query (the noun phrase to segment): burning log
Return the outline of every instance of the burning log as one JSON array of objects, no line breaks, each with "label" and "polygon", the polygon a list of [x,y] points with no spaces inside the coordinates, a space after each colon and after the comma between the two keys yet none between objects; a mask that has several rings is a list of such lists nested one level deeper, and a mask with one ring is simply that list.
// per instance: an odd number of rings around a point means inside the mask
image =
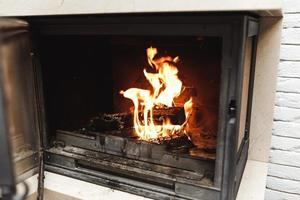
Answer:
[{"label": "burning log", "polygon": [[176,135],[171,138],[167,143],[167,149],[171,151],[186,151],[193,147],[194,147],[194,145],[191,140],[188,136],[189,135],[184,134],[179,136]]},{"label": "burning log", "polygon": [[103,132],[108,131],[121,130],[125,128],[127,126],[133,125],[132,120],[132,114],[130,113],[125,113],[109,114],[103,113],[105,114],[100,114],[90,119],[86,126],[83,127],[79,130],[82,132],[88,131],[97,132]]},{"label": "burning log", "polygon": [[[133,128],[133,113],[129,112],[125,113],[107,114],[108,113],[100,114],[90,119],[86,126],[85,126],[79,130],[82,132],[87,131],[100,132],[111,131],[122,130],[128,128]],[[185,119],[185,115],[184,108],[182,107],[163,107],[161,108],[156,108],[153,110],[153,114],[154,120],[157,124],[162,124],[166,119],[170,120],[171,123],[175,125],[180,125],[184,123]],[[144,114],[141,112],[138,113],[141,117]]]},{"label": "burning log", "polygon": [[162,124],[162,120],[169,119],[171,123],[171,124],[176,125],[180,125],[184,123],[185,121],[185,115],[184,108],[182,107],[163,107],[161,108],[154,108],[153,112],[154,118],[154,120],[157,122],[161,122]]}]

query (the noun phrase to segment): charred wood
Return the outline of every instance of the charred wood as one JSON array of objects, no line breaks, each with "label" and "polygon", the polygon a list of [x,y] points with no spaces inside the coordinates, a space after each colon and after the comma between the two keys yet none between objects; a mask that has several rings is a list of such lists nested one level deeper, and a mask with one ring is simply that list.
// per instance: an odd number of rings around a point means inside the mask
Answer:
[{"label": "charred wood", "polygon": [[[133,126],[133,114],[132,112],[128,112],[126,113],[120,113],[110,114],[104,113],[94,117],[89,120],[86,126],[83,127],[79,130],[82,132],[88,131],[99,132],[119,130],[122,130],[128,128],[132,128]],[[161,124],[168,119],[171,123],[175,125],[179,125],[183,124],[185,120],[185,116],[184,109],[183,107],[162,107],[158,108],[153,109],[153,115],[155,123],[160,124]],[[142,119],[142,117],[143,113],[141,111],[139,114]]]}]

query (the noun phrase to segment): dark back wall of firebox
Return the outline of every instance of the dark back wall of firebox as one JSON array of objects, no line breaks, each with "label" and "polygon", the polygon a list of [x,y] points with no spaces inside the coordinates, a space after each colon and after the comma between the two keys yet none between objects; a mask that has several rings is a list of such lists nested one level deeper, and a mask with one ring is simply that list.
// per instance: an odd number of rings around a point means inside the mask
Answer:
[{"label": "dark back wall of firebox", "polygon": [[50,131],[54,133],[56,129],[77,130],[89,118],[99,112],[112,112],[112,90],[111,61],[109,47],[104,37],[90,36],[50,36],[40,38],[38,47],[41,55],[40,56],[43,77],[44,94],[45,98],[47,125]]},{"label": "dark back wall of firebox", "polygon": [[[158,56],[162,56],[169,55],[173,57],[179,56],[180,61],[177,66],[179,71],[179,77],[183,82],[183,86],[196,87],[196,94],[197,102],[197,108],[201,114],[199,123],[209,129],[210,134],[217,135],[219,98],[220,70],[222,42],[220,38],[199,37],[141,36],[90,36],[61,35],[59,36],[40,36],[38,39],[38,49],[40,53],[40,59],[42,70],[46,109],[47,123],[50,133],[54,134],[56,129],[71,130],[76,130],[85,125],[90,118],[95,116],[99,113],[128,112],[132,106],[132,102],[119,94],[119,91],[128,89],[129,87],[150,88],[150,87],[143,74],[143,69],[146,68],[149,73],[152,70],[147,61],[146,48],[152,46],[158,48]],[[214,139],[212,144],[214,147],[216,139]],[[177,102],[182,101],[178,98]]]}]

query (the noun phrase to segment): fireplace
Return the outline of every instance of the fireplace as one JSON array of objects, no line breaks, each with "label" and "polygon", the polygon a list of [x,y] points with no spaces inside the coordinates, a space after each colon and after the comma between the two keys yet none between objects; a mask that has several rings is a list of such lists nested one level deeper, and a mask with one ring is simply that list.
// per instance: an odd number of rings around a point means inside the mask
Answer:
[{"label": "fireplace", "polygon": [[[17,51],[19,42],[29,47],[19,54],[18,65],[14,65],[17,76],[3,75],[3,95],[30,106],[23,116],[29,113],[33,120],[22,122],[31,138],[20,142],[27,147],[21,148],[13,147],[17,155],[31,151],[28,157],[18,159],[24,162],[19,168],[20,173],[38,165],[40,176],[46,170],[101,185],[155,199],[235,199],[248,154],[252,94],[258,26],[257,18],[242,13],[233,15],[221,13],[193,14],[171,14],[104,15],[41,17],[29,17],[24,19],[29,25],[28,29],[26,23],[12,20],[10,25],[14,27],[6,32],[17,32],[11,36],[23,39],[4,41],[16,45],[10,52]],[[14,117],[15,110],[6,109],[7,124],[15,124],[9,116]],[[3,60],[12,58],[4,52]],[[22,65],[31,66],[23,72]],[[31,160],[24,164],[25,158]],[[9,70],[2,66],[2,71]],[[26,79],[18,80],[25,75]],[[42,177],[39,184],[42,188]]]}]

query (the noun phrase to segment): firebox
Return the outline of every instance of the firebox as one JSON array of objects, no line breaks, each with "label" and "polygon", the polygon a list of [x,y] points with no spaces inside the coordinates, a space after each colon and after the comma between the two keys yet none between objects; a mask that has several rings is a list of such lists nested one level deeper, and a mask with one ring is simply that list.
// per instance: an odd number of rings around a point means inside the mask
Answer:
[{"label": "firebox", "polygon": [[[1,19],[1,64],[0,117],[4,119],[1,128],[1,152],[5,158],[2,162],[8,166],[1,174],[6,179],[0,179],[1,188],[6,188],[3,196],[8,198],[13,191],[15,182],[35,173],[39,172],[39,188],[43,189],[43,171],[45,170],[116,189],[155,199],[184,199],[221,200],[235,199],[248,155],[252,94],[258,26],[258,19],[243,13],[229,15],[224,13],[190,14],[168,14],[89,15],[44,17],[29,17],[18,20],[12,19]],[[38,198],[43,198],[41,189]],[[11,170],[14,165],[15,171]]]}]

